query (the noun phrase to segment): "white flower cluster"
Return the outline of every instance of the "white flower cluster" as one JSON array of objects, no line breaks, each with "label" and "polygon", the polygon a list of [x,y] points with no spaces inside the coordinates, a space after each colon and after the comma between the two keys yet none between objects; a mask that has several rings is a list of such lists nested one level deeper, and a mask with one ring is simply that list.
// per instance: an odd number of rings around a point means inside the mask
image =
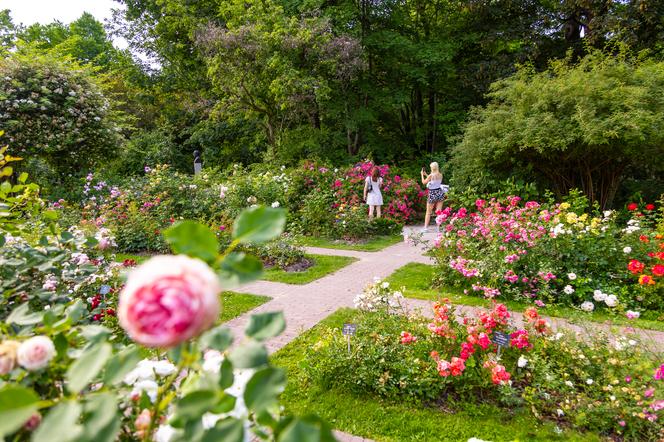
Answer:
[{"label": "white flower cluster", "polygon": [[374,282],[366,286],[363,292],[355,297],[354,302],[355,307],[361,310],[370,311],[376,311],[382,309],[388,309],[391,307],[398,307],[401,305],[400,301],[403,297],[402,291],[391,291],[390,288],[389,282],[383,281],[379,278],[374,278]]},{"label": "white flower cluster", "polygon": [[573,230],[569,229],[565,229],[565,225],[561,223],[560,223],[552,227],[551,232],[555,238],[556,237],[563,234],[571,234]]},{"label": "white flower cluster", "polygon": [[138,363],[137,367],[128,373],[124,379],[124,383],[133,387],[131,394],[132,397],[136,396],[140,396],[142,392],[146,393],[150,400],[154,403],[156,399],[159,386],[156,381],[156,377],[163,377],[171,375],[176,371],[176,367],[169,360],[162,360],[156,361],[145,359]]},{"label": "white flower cluster", "polygon": [[628,234],[635,232],[639,230],[640,230],[640,221],[635,219],[629,219],[631,220],[627,221],[627,227],[622,231]]},{"label": "white flower cluster", "polygon": [[629,347],[633,347],[637,345],[637,341],[633,339],[629,339],[625,336],[621,336],[616,339],[616,340],[614,344],[616,350],[621,351]]},{"label": "white flower cluster", "polygon": [[593,295],[593,299],[597,302],[603,302],[609,307],[614,307],[618,305],[618,301],[617,296],[604,293],[600,290],[594,290]]}]

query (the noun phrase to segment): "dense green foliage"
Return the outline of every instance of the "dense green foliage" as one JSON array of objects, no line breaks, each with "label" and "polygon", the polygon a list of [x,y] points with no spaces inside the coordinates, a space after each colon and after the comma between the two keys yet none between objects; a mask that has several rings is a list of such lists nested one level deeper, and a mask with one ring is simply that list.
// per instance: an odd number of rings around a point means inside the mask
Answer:
[{"label": "dense green foliage", "polygon": [[[455,183],[461,186],[473,186],[483,191],[498,189],[496,178],[519,177],[525,180],[540,182],[541,188],[551,188],[559,197],[578,187],[593,201],[598,201],[601,207],[611,206],[621,183],[626,178],[643,178],[651,180],[664,172],[663,146],[664,142],[664,103],[659,92],[664,86],[664,62],[604,56],[595,52],[573,66],[569,60],[553,62],[547,71],[537,73],[532,68],[524,69],[514,76],[493,85],[488,107],[476,109],[465,129],[463,138],[453,151]],[[645,192],[652,198],[657,198],[664,190],[662,181]]]},{"label": "dense green foliage", "polygon": [[[459,186],[474,192],[495,191],[506,178],[537,184],[540,195],[549,188],[560,195],[577,186],[607,207],[640,191],[651,197],[661,191],[660,164],[661,102],[650,91],[658,89],[664,27],[662,1],[580,3],[570,0],[551,2],[504,1],[500,3],[432,1],[394,2],[347,1],[329,2],[289,0],[215,2],[211,0],[184,3],[174,0],[123,0],[107,30],[87,13],[72,23],[36,24],[26,27],[12,23],[10,11],[3,11],[0,21],[1,48],[14,59],[37,51],[95,68],[110,108],[125,114],[121,155],[110,165],[119,174],[140,174],[143,166],[163,161],[176,170],[190,173],[192,151],[200,150],[205,166],[226,169],[233,163],[250,164],[263,160],[292,166],[306,157],[341,166],[364,158],[395,163],[412,172],[434,159],[440,162],[456,157],[445,169],[453,173]],[[125,37],[132,52],[116,50],[108,35]],[[487,116],[510,105],[511,123]],[[642,150],[652,153],[649,164],[634,164]],[[502,126],[490,136],[479,128],[491,122]],[[530,95],[519,97],[519,85],[529,85]]]}]

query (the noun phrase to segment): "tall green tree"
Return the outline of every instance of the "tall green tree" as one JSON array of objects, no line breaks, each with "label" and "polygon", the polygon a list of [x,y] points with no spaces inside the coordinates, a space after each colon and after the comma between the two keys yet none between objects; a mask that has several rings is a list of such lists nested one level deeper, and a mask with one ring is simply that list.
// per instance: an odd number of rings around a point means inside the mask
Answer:
[{"label": "tall green tree", "polygon": [[320,128],[319,101],[326,98],[329,93],[329,87],[324,77],[317,75],[317,64],[324,61],[324,50],[332,38],[327,22],[316,17],[288,17],[280,6],[268,0],[253,1],[239,0],[226,2],[220,11],[225,23],[224,27],[210,26],[199,34],[199,42],[206,50],[210,78],[221,99],[220,105],[225,113],[242,112],[249,118],[256,117],[262,122],[268,144],[274,149],[279,146],[281,133],[292,125],[309,121],[315,130]]}]

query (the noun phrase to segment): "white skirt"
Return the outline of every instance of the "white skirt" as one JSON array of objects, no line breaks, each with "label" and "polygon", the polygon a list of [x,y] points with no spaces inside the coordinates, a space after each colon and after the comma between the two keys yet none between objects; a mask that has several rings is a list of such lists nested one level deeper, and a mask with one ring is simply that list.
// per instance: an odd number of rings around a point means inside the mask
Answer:
[{"label": "white skirt", "polygon": [[366,203],[371,206],[381,206],[383,205],[383,201],[382,194],[379,190],[373,190],[367,194],[367,199]]}]

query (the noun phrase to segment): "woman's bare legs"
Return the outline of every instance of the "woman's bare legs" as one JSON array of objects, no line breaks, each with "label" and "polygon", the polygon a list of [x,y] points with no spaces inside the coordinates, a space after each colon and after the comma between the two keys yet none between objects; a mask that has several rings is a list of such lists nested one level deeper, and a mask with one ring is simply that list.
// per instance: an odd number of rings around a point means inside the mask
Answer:
[{"label": "woman's bare legs", "polygon": [[368,212],[369,219],[373,219],[374,215],[374,207],[376,206],[370,205],[369,206],[369,214]]},{"label": "woman's bare legs", "polygon": [[430,221],[431,213],[434,206],[434,204],[427,203],[426,215],[425,216],[424,229],[427,229],[429,225]]},{"label": "woman's bare legs", "polygon": [[[442,210],[443,205],[443,201],[439,201],[435,203],[436,208],[435,206],[436,211],[433,213],[436,213]],[[437,226],[438,228],[438,224],[436,222]]]},{"label": "woman's bare legs", "polygon": [[381,210],[381,206],[379,205],[380,206],[376,206],[377,216],[376,214],[377,218],[381,218],[381,214],[382,214]]}]

